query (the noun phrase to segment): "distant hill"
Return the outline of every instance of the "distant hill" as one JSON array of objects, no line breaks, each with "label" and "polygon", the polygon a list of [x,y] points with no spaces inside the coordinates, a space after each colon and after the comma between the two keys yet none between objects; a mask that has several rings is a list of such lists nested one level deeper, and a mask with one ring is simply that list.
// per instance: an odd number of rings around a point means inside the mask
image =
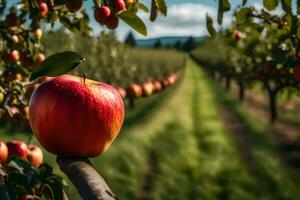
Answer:
[{"label": "distant hill", "polygon": [[[137,39],[136,42],[137,46],[142,47],[152,47],[157,40],[160,39],[163,45],[164,46],[169,45],[173,46],[179,39],[183,44],[190,36],[182,36],[178,37],[174,36],[175,37],[162,37],[147,39]],[[205,39],[206,36],[201,36],[203,37],[194,37],[195,40],[200,43],[201,42]]]}]

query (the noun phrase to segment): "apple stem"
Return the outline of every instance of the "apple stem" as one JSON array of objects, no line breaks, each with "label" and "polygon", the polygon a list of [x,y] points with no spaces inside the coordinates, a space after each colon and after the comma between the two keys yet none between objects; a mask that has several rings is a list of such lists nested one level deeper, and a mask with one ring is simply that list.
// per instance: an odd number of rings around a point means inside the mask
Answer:
[{"label": "apple stem", "polygon": [[85,85],[86,79],[87,74],[85,74],[87,73],[83,74],[83,82]]}]

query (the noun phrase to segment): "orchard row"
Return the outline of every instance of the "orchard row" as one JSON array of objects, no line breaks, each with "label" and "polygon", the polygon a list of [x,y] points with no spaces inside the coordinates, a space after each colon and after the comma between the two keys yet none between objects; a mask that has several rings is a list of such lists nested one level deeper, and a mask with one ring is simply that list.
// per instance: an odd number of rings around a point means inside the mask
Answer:
[{"label": "orchard row", "polygon": [[276,100],[279,92],[288,91],[292,92],[299,89],[300,83],[300,65],[299,58],[300,52],[298,27],[299,21],[297,15],[287,11],[279,15],[263,10],[258,11],[253,7],[241,7],[235,11],[235,19],[231,26],[225,30],[217,32],[214,30],[211,18],[207,16],[208,21],[207,26],[208,30],[212,35],[196,50],[191,54],[195,59],[205,65],[213,75],[217,73],[225,78],[228,86],[231,80],[235,80],[239,86],[240,99],[243,100],[245,89],[250,88],[257,83],[263,84],[263,89],[266,90],[269,97],[270,111],[270,119],[273,123],[277,117],[277,111]]}]

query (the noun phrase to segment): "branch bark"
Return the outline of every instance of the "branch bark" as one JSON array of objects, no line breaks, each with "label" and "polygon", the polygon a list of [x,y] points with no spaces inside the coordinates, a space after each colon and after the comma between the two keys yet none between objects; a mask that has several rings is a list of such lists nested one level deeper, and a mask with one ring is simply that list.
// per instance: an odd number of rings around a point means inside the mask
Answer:
[{"label": "branch bark", "polygon": [[86,158],[67,158],[57,157],[57,163],[59,164],[60,168],[68,177],[75,186],[84,200],[116,200],[117,198],[111,190],[105,181],[98,173],[93,167],[90,161]]}]

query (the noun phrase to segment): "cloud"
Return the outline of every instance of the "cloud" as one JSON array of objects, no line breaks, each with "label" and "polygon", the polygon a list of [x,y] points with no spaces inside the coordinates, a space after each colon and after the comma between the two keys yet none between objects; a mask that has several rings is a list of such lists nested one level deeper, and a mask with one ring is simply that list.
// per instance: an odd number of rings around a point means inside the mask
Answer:
[{"label": "cloud", "polygon": [[[206,13],[210,15],[214,20],[214,26],[218,29],[222,28],[217,24],[217,4],[209,6],[202,3],[182,3],[178,4],[173,4],[168,7],[168,17],[159,16],[155,22],[149,22],[149,13],[139,12],[138,14],[146,24],[148,31],[148,38],[151,38],[163,36],[198,36],[207,35],[206,24]],[[117,30],[117,35],[122,41],[130,30],[129,26],[121,22]],[[231,24],[234,7],[231,11],[224,14],[222,27],[226,27]],[[251,4],[258,9],[262,9],[263,5],[259,2],[255,1]],[[273,11],[273,14],[281,14],[282,10],[279,8]],[[146,38],[141,35],[135,32],[136,38]],[[98,28],[98,32],[102,29]]]},{"label": "cloud", "polygon": [[[183,3],[179,4],[174,4],[168,7],[168,17],[159,16],[155,22],[149,22],[149,13],[140,12],[139,15],[146,24],[148,31],[148,37],[150,38],[162,36],[192,36],[201,36],[207,34],[206,27],[206,13],[213,17],[216,25],[217,12],[217,8],[198,3],[199,4],[189,3]],[[123,38],[130,30],[127,25],[121,23],[117,31],[119,38]],[[231,15],[224,15],[224,26],[230,24],[231,20]],[[144,38],[142,35],[136,34],[137,38]]]}]

